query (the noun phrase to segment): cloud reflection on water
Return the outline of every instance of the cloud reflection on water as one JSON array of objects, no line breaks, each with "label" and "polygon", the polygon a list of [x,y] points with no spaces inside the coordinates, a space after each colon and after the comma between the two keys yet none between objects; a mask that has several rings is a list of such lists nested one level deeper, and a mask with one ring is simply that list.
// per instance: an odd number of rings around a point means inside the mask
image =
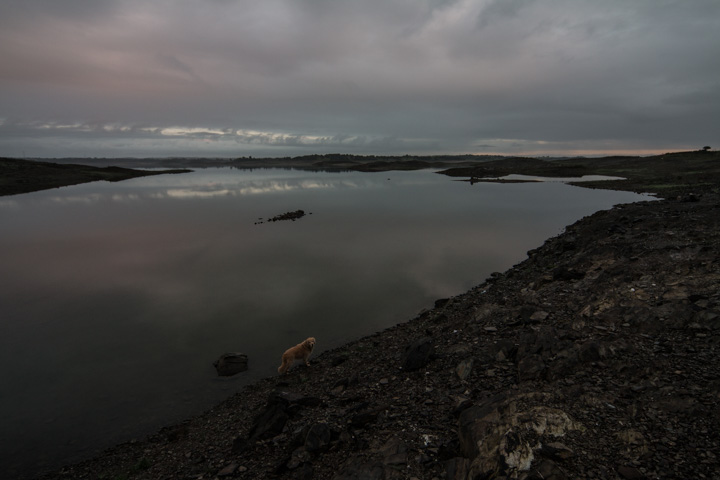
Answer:
[{"label": "cloud reflection on water", "polygon": [[[209,175],[205,172],[194,172],[180,176],[168,176],[156,182],[159,177],[149,177],[127,181],[126,185],[110,184],[103,182],[95,182],[61,188],[62,194],[48,194],[48,191],[35,192],[32,198],[24,197],[23,200],[31,200],[35,202],[47,202],[60,205],[81,204],[96,204],[104,201],[121,202],[134,202],[146,199],[207,199],[226,196],[235,197],[288,193],[300,191],[379,188],[384,184],[380,179],[359,181],[345,178],[319,180],[315,179],[291,179],[279,180],[271,178],[259,179],[255,175],[245,179],[230,174],[225,178],[213,171],[211,179],[202,180]],[[0,209],[17,208],[20,204],[14,199],[0,200]],[[136,189],[132,182],[140,184],[142,188]]]}]

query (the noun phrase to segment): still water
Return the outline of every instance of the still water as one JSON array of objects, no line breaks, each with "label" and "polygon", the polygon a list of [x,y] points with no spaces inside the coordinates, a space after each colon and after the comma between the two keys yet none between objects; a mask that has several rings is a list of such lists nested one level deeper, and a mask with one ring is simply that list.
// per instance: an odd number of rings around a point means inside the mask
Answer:
[{"label": "still water", "polygon": [[[142,436],[204,410],[242,388],[249,381],[275,374],[281,351],[309,336],[317,337],[316,353],[409,319],[436,299],[459,294],[525,258],[525,253],[581,217],[616,204],[648,199],[632,193],[584,189],[560,183],[468,184],[432,172],[334,173],[281,170],[202,169],[189,174],[156,176],[115,183],[99,182],[0,199],[0,364],[0,477],[17,477],[88,456],[114,444]],[[250,370],[230,378],[218,378],[211,363],[222,353],[239,351],[250,355]],[[265,219],[299,208],[310,214],[299,220],[256,224],[259,218]]]}]

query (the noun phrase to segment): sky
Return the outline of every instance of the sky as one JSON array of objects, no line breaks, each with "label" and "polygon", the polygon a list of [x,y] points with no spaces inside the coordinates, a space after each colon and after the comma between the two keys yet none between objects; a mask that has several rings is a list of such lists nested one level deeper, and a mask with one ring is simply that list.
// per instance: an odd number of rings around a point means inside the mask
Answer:
[{"label": "sky", "polygon": [[324,153],[391,155],[469,154],[554,155],[648,154],[719,146],[720,129],[720,0],[709,0],[1,0],[0,5],[0,156],[39,158],[66,157],[280,157]]}]

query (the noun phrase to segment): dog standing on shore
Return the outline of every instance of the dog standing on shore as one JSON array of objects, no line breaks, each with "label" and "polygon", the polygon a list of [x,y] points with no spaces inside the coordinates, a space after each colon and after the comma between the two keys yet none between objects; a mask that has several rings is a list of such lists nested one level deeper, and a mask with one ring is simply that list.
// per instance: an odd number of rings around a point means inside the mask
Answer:
[{"label": "dog standing on shore", "polygon": [[282,355],[281,359],[282,361],[281,365],[278,369],[279,374],[285,374],[297,359],[305,362],[305,365],[309,366],[309,362],[308,360],[313,350],[315,343],[315,337],[310,337],[299,344],[286,350]]}]

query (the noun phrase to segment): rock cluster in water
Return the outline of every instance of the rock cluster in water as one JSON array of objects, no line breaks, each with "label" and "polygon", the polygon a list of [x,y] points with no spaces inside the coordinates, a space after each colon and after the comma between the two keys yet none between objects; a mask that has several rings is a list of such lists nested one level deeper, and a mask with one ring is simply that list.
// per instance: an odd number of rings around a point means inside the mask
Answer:
[{"label": "rock cluster in water", "polygon": [[262,224],[266,222],[274,222],[288,220],[294,221],[306,215],[305,211],[300,209],[295,211],[287,212],[283,214],[270,218],[264,221],[261,217],[258,221],[254,224]]}]

